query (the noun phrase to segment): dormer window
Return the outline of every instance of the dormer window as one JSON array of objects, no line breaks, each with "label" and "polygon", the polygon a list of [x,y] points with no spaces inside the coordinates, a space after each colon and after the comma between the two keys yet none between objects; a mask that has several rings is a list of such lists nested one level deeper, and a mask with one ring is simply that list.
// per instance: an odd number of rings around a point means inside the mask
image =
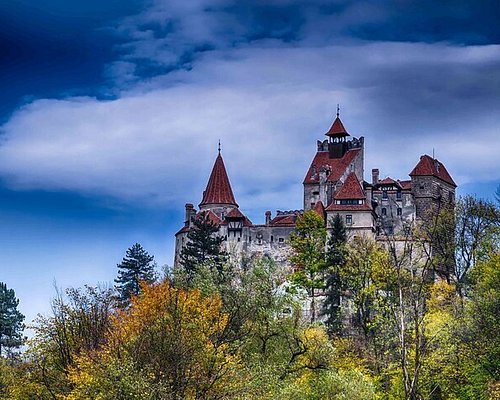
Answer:
[{"label": "dormer window", "polygon": [[243,221],[241,219],[239,220],[230,220],[228,223],[228,229],[231,230],[241,230],[243,225]]}]

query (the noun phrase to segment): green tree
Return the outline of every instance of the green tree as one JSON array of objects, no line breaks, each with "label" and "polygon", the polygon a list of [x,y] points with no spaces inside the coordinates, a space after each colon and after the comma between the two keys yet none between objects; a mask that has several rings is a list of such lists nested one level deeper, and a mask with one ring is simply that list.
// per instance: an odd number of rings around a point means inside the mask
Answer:
[{"label": "green tree", "polygon": [[491,202],[470,196],[465,196],[457,202],[455,210],[455,219],[456,223],[455,236],[456,247],[455,256],[455,269],[454,274],[455,282],[459,295],[462,297],[466,294],[469,283],[469,272],[481,257],[487,254],[494,248],[498,246],[500,222],[500,210]]},{"label": "green tree", "polygon": [[117,265],[118,269],[118,278],[115,279],[116,286],[115,287],[118,292],[119,299],[124,305],[128,304],[132,295],[138,295],[140,291],[140,282],[143,281],[150,283],[155,282],[155,271],[154,256],[149,255],[147,251],[145,251],[139,243],[136,243],[126,251],[126,255],[123,259],[121,263]]},{"label": "green tree", "polygon": [[2,356],[2,350],[6,350],[7,355],[12,355],[14,350],[22,345],[24,340],[23,336],[24,324],[23,326],[24,317],[18,310],[19,301],[16,297],[13,289],[8,289],[6,284],[0,281],[0,356]]},{"label": "green tree", "polygon": [[56,394],[60,395],[69,392],[71,385],[68,379],[68,373],[78,357],[85,352],[97,352],[105,342],[105,336],[110,328],[110,318],[113,311],[114,298],[113,290],[109,288],[84,286],[84,288],[68,288],[63,295],[59,290],[52,304],[52,316],[38,316],[33,327],[35,334],[33,338],[29,343],[29,348],[27,353],[37,367],[37,372],[40,377],[39,381],[53,394],[52,398],[57,398]]},{"label": "green tree", "polygon": [[214,222],[210,220],[208,212],[201,212],[194,221],[194,225],[188,234],[188,242],[181,252],[181,263],[185,270],[190,281],[195,276],[202,264],[209,264],[210,268],[215,268],[219,273],[223,273],[223,266],[227,259],[227,253],[221,248],[224,238],[218,235],[218,227]]},{"label": "green tree", "polygon": [[316,301],[317,289],[324,289],[324,275],[326,267],[325,254],[325,249],[327,232],[323,218],[316,213],[315,211],[311,210],[298,217],[294,231],[290,236],[290,245],[292,249],[292,253],[290,260],[294,266],[295,270],[290,277],[292,282],[296,285],[306,290],[310,298],[311,306],[311,322],[316,321]]},{"label": "green tree", "polygon": [[325,292],[325,299],[323,305],[322,312],[326,317],[326,325],[330,336],[341,332],[342,325],[341,320],[341,295],[342,285],[340,271],[346,263],[347,255],[346,245],[347,239],[346,229],[338,213],[331,221],[332,229],[327,243],[326,260],[327,266]]}]

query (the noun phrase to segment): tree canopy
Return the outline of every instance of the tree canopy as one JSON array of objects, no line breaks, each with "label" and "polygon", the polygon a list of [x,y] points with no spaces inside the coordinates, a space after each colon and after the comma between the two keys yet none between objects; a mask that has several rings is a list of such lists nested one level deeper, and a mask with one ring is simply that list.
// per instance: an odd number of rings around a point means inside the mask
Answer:
[{"label": "tree canopy", "polygon": [[136,243],[126,251],[126,255],[123,259],[122,262],[117,265],[118,269],[118,276],[115,281],[119,299],[122,303],[127,304],[132,296],[140,293],[140,282],[143,281],[150,283],[154,282],[155,278],[155,271],[154,256],[148,254],[139,243]]},{"label": "tree canopy", "polygon": [[23,344],[24,317],[18,309],[19,301],[16,297],[13,289],[8,289],[6,284],[0,281],[0,356],[2,356],[4,351],[9,355],[17,348]]}]

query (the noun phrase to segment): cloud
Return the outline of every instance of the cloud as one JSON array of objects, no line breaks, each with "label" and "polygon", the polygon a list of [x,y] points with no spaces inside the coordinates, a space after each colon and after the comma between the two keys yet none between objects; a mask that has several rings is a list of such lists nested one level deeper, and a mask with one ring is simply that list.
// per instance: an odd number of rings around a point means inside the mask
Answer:
[{"label": "cloud", "polygon": [[497,156],[499,115],[490,111],[500,109],[499,87],[490,84],[500,80],[500,46],[480,46],[458,47],[442,44],[380,43],[345,46],[285,48],[271,43],[234,50],[211,51],[202,56],[189,71],[172,72],[134,86],[115,100],[103,101],[87,97],[35,101],[18,111],[1,129],[0,174],[11,187],[19,189],[63,190],[90,195],[109,196],[131,204],[147,203],[176,208],[186,201],[198,202],[215,157],[217,140],[222,139],[225,160],[240,206],[253,210],[271,208],[297,208],[301,206],[301,181],[315,151],[315,141],[322,138],[331,123],[336,102],[341,102],[343,121],[352,135],[366,137],[366,168],[379,167],[382,173],[404,179],[423,153],[431,153],[433,149],[459,183],[497,179],[500,162]]}]

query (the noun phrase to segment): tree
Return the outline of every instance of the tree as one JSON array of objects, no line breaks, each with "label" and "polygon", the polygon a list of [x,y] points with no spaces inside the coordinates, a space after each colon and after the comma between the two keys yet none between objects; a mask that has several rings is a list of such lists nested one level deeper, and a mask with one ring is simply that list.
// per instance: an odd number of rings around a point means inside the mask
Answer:
[{"label": "tree", "polygon": [[3,349],[6,349],[8,355],[12,354],[14,349],[20,347],[23,343],[24,339],[22,335],[24,328],[23,322],[25,317],[18,311],[19,300],[16,297],[13,289],[8,289],[6,284],[0,281],[0,356],[2,356]]},{"label": "tree", "polygon": [[331,337],[331,335],[340,333],[342,327],[341,320],[341,296],[342,284],[340,275],[340,271],[346,262],[347,254],[346,247],[347,237],[346,230],[341,218],[338,213],[331,221],[332,229],[327,245],[326,256],[327,270],[326,274],[325,297],[322,312],[327,318],[325,322]]},{"label": "tree", "polygon": [[218,235],[218,226],[210,219],[209,212],[201,212],[194,221],[194,225],[188,234],[188,242],[181,252],[181,263],[187,274],[190,281],[193,278],[201,265],[205,264],[209,264],[211,269],[215,267],[219,273],[222,273],[224,264],[227,258],[226,252],[222,250],[221,246],[225,238]]},{"label": "tree", "polygon": [[316,290],[324,288],[324,273],[326,268],[325,253],[325,248],[327,232],[323,218],[316,213],[315,211],[311,210],[298,217],[295,228],[295,232],[290,235],[290,245],[292,249],[292,253],[290,260],[296,269],[291,276],[291,281],[298,286],[306,290],[310,298],[311,306],[311,322],[316,321]]},{"label": "tree", "polygon": [[110,318],[113,311],[114,298],[112,289],[103,287],[94,287],[86,286],[82,288],[68,288],[63,295],[59,290],[52,302],[52,316],[38,316],[33,327],[35,334],[29,345],[28,353],[36,366],[42,383],[52,394],[62,394],[68,392],[71,386],[68,380],[68,374],[76,359],[85,352],[97,352],[105,342],[105,338],[111,323]]},{"label": "tree", "polygon": [[69,398],[74,399],[98,398],[103,399],[227,399],[236,397],[245,381],[239,356],[233,352],[226,338],[228,315],[222,311],[222,302],[218,295],[204,297],[198,289],[185,290],[171,287],[168,280],[152,285],[141,283],[141,295],[132,297],[130,307],[121,311],[113,321],[113,329],[108,332],[106,346],[97,353],[88,353],[79,358],[76,367],[72,370],[71,379],[75,386]]},{"label": "tree", "polygon": [[455,219],[456,223],[455,232],[455,240],[456,244],[454,277],[458,293],[462,298],[467,292],[467,288],[469,284],[469,272],[483,254],[487,254],[490,249],[498,246],[500,223],[500,209],[490,202],[482,199],[477,199],[471,196],[466,196],[457,202],[455,210]]},{"label": "tree", "polygon": [[117,283],[116,288],[118,292],[119,300],[123,303],[127,305],[132,295],[138,295],[140,291],[140,282],[143,281],[150,283],[154,282],[155,278],[155,264],[153,263],[154,257],[148,254],[139,243],[136,243],[126,251],[126,255],[123,259],[121,263],[116,266],[119,268],[118,277],[115,281]]}]

